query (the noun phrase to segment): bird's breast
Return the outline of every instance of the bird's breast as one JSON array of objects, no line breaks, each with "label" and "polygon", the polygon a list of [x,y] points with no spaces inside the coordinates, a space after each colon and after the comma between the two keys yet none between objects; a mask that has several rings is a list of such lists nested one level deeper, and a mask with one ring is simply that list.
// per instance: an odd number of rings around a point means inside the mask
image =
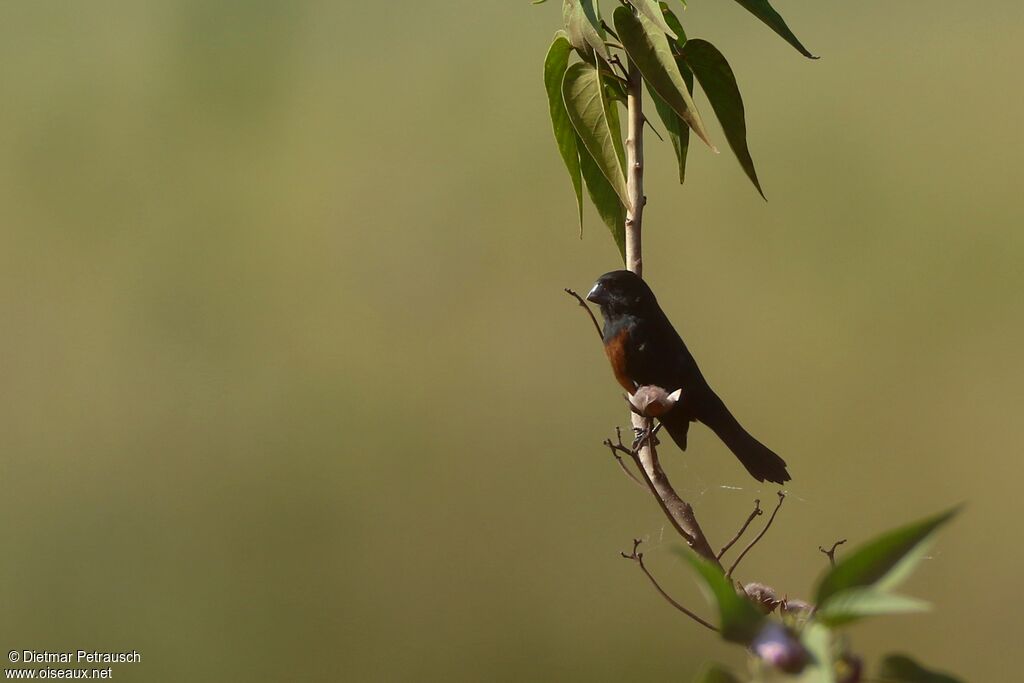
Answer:
[{"label": "bird's breast", "polygon": [[606,341],[604,347],[615,377],[619,383],[631,396],[637,387],[628,371],[627,349],[630,342],[630,334],[628,328],[624,328]]}]

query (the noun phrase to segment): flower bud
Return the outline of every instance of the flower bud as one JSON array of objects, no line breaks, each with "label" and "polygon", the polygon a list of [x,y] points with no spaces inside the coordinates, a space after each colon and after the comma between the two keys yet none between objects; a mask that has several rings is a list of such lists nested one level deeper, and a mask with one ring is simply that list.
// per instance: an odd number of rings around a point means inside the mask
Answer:
[{"label": "flower bud", "polygon": [[809,656],[805,648],[787,628],[774,621],[766,621],[764,626],[751,644],[751,649],[754,654],[771,666],[784,672],[793,674],[801,672],[807,664]]}]

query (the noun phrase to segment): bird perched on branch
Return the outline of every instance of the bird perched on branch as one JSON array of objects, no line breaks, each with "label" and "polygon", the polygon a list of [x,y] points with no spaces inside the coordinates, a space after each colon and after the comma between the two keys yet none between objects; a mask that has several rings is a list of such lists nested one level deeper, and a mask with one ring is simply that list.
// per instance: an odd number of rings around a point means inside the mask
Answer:
[{"label": "bird perched on branch", "polygon": [[698,421],[710,427],[735,455],[756,480],[782,483],[791,479],[784,460],[748,433],[740,424],[708,384],[686,346],[660,307],[652,291],[639,276],[629,271],[622,270],[606,273],[600,277],[586,298],[599,306],[605,321],[602,336],[606,353],[617,381],[631,396],[640,386],[651,385],[673,392],[681,389],[678,403],[659,418],[665,429],[680,448],[686,450],[689,422]]}]

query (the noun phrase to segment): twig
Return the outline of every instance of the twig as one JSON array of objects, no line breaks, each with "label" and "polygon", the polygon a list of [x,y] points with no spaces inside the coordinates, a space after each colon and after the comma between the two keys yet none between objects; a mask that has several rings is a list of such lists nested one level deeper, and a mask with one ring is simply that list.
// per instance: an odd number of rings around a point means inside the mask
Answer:
[{"label": "twig", "polygon": [[760,507],[760,500],[755,498],[755,507],[734,537],[729,542],[724,545],[717,555],[719,561],[729,549],[740,539],[755,517],[762,515],[763,513]]},{"label": "twig", "polygon": [[779,490],[778,495],[779,500],[775,508],[765,526],[761,531],[744,549],[739,555],[726,573],[726,577],[731,577],[733,572],[745,556],[760,540],[766,533],[772,524],[785,499],[785,493]]},{"label": "twig", "polygon": [[583,307],[589,316],[596,330],[599,337],[603,339],[603,335],[600,324],[598,322],[594,314],[583,298],[571,288],[564,288],[565,292],[576,299],[580,306]]},{"label": "twig", "polygon": [[619,55],[612,55],[608,61],[612,65],[618,67],[622,72],[623,76],[628,84],[629,80],[629,72],[625,66],[624,67],[622,63],[618,56]]},{"label": "twig", "polygon": [[835,567],[835,554],[838,547],[843,544],[846,543],[847,539],[842,539],[837,541],[827,550],[821,546],[818,547],[819,551],[827,556],[831,566]]},{"label": "twig", "polygon": [[694,613],[676,601],[664,591],[660,585],[651,573],[646,567],[643,561],[643,553],[638,553],[637,550],[642,541],[641,539],[633,539],[633,551],[629,554],[622,552],[621,556],[626,559],[636,562],[639,567],[643,572],[661,596],[671,605],[684,614],[703,626],[718,633],[719,629]]},{"label": "twig", "polygon": [[[666,516],[677,532],[689,546],[705,557],[709,557],[699,549],[707,545],[706,539],[696,537],[688,530],[689,520],[692,516],[692,509],[675,494],[657,460],[656,449],[652,439],[640,436],[635,448],[624,450],[630,455],[641,474],[644,481]],[[634,415],[634,426],[638,419],[643,431],[653,434],[653,430],[649,430],[648,426],[651,422],[649,419]],[[710,559],[717,561],[709,547]]]},{"label": "twig", "polygon": [[612,28],[612,27],[607,24],[603,19],[601,22],[602,26],[606,32],[613,36],[616,40],[620,40],[619,37]]},{"label": "twig", "polygon": [[616,431],[618,443],[613,443],[611,439],[607,439],[602,443],[609,448],[613,456],[625,474],[640,487],[646,489],[646,484],[637,477],[626,465],[619,453],[623,452],[632,459],[635,455],[621,443],[621,431],[617,426]]}]

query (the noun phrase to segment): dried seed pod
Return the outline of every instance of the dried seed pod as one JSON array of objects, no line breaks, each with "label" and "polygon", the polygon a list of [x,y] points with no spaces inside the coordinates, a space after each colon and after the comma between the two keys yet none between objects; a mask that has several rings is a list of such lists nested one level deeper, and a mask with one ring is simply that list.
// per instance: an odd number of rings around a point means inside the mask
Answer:
[{"label": "dried seed pod", "polygon": [[652,385],[646,385],[638,387],[628,399],[635,412],[646,417],[660,417],[672,409],[681,397],[681,388],[670,393],[664,388]]},{"label": "dried seed pod", "polygon": [[779,606],[780,602],[775,591],[771,588],[761,583],[751,582],[743,586],[743,592],[757,605],[767,614],[772,612]]}]

